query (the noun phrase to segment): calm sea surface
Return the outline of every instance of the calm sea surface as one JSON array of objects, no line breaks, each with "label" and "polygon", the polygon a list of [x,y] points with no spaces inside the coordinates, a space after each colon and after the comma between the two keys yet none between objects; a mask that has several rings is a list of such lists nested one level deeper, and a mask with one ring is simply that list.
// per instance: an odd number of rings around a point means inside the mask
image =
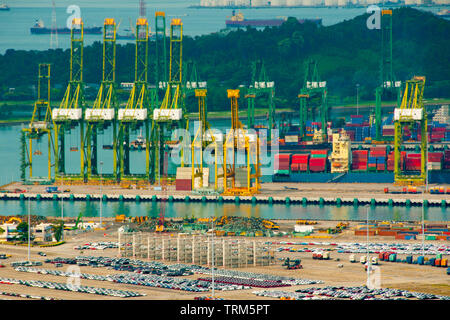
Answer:
[{"label": "calm sea surface", "polygon": [[[40,35],[30,35],[30,29],[37,20],[42,20],[45,26],[50,28],[52,24],[52,2],[48,0],[17,0],[7,2],[11,9],[10,11],[0,11],[0,53],[4,53],[7,49],[38,50],[44,50],[50,48],[50,34]],[[211,33],[225,28],[225,20],[232,14],[230,9],[199,9],[189,8],[189,6],[199,4],[198,0],[170,0],[166,1],[147,1],[146,10],[151,29],[154,29],[154,12],[165,10],[169,25],[171,19],[176,17],[182,18],[185,35],[193,36]],[[67,13],[67,8],[71,5],[78,5],[85,27],[96,26],[102,26],[105,18],[114,18],[119,24],[118,34],[127,34],[130,25],[134,25],[139,13],[139,1],[135,0],[131,1],[109,0],[99,1],[77,0],[58,0],[56,7],[56,19],[58,27],[64,27],[72,12]],[[241,10],[246,18],[252,19],[259,18],[269,18],[293,16],[299,18],[322,18],[324,26],[330,25],[353,18],[366,12],[366,8],[284,8],[282,9],[247,9]],[[70,45],[70,35],[58,35],[58,47],[67,49]],[[102,35],[85,35],[85,45],[90,44],[95,41],[101,41]],[[422,10],[439,11],[440,7],[427,7]],[[118,40],[119,44],[131,40]]]}]

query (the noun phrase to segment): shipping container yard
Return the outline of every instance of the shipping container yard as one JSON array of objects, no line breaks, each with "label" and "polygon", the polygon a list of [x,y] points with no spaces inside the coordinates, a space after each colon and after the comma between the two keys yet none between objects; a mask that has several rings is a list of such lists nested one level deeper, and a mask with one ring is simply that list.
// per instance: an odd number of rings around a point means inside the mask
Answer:
[{"label": "shipping container yard", "polygon": [[[185,38],[183,17],[168,15],[162,10],[147,15],[144,1],[139,1],[139,18],[130,23],[133,44],[117,47],[117,51],[133,51],[127,60],[116,56],[116,41],[120,22],[105,16],[103,27],[96,27],[104,39],[85,49],[84,36],[90,30],[81,16],[71,20],[69,51],[59,63],[70,70],[57,105],[53,103],[56,87],[53,82],[62,66],[35,60],[27,66],[35,70],[36,85],[32,117],[21,125],[0,126],[0,223],[0,299],[23,300],[256,300],[417,300],[450,301],[450,223],[448,217],[450,205],[450,110],[444,98],[438,98],[449,79],[436,80],[420,67],[400,81],[393,69],[393,48],[400,45],[393,38],[394,10],[383,7],[380,11],[380,52],[373,52],[365,63],[380,64],[380,74],[370,75],[374,88],[366,89],[363,113],[357,84],[356,105],[348,94],[338,102],[339,81],[334,78],[325,79],[319,72],[324,65],[338,74],[347,67],[309,56],[295,65],[303,67],[304,79],[290,79],[290,86],[296,86],[293,105],[283,108],[275,104],[288,104],[280,75],[270,74],[262,57],[250,60],[250,75],[238,68],[231,71],[225,54],[210,68],[239,73],[240,84],[230,86],[197,72],[195,53],[198,38]],[[284,30],[288,38],[277,40],[277,48],[287,56],[308,50],[310,39],[285,30],[326,28],[313,21],[283,18],[271,23],[271,30],[228,30],[207,37],[236,37],[245,33]],[[83,75],[100,71],[99,84],[88,84]],[[101,47],[97,62],[84,58],[94,46]],[[222,106],[208,105],[208,97],[224,102]],[[115,76],[126,69],[129,83]],[[355,74],[360,84],[367,73]]]}]

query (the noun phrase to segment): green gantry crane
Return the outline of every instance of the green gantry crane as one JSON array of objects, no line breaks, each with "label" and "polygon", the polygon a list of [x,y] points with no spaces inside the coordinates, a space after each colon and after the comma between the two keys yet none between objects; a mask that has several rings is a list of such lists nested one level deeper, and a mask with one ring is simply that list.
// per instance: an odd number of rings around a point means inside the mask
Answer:
[{"label": "green gantry crane", "polygon": [[400,107],[402,91],[401,85],[401,81],[397,81],[394,74],[393,69],[392,40],[392,9],[381,9],[381,46],[380,69],[380,77],[379,81],[380,85],[375,90],[376,101],[375,110],[375,119],[376,135],[375,139],[378,141],[382,141],[382,120],[383,116],[382,107],[382,96],[384,92],[397,93],[397,108]]},{"label": "green gantry crane", "polygon": [[245,97],[247,100],[248,105],[247,116],[248,117],[247,124],[247,128],[254,128],[255,124],[255,102],[256,98],[262,95],[267,95],[268,115],[268,141],[271,141],[271,132],[274,127],[275,111],[275,106],[273,101],[275,93],[275,85],[273,81],[270,81],[266,73],[264,62],[258,61],[254,61],[251,66],[252,72],[251,78],[251,82],[248,88],[247,93]]},{"label": "green gantry crane", "polygon": [[[153,109],[152,136],[152,165],[154,169],[152,172],[152,180],[160,182],[161,178],[159,173],[164,172],[168,172],[168,168],[164,169],[164,153],[167,146],[166,131],[176,128],[183,128],[187,127],[188,122],[185,102],[185,98],[183,84],[183,62],[182,58],[183,38],[183,25],[181,19],[177,18],[171,20],[170,29],[169,73],[168,82],[166,92],[163,100],[159,108]],[[184,166],[183,158],[180,165]],[[182,153],[182,158],[185,156]]]},{"label": "green gantry crane", "polygon": [[132,175],[130,171],[130,131],[135,131],[143,126],[145,127],[146,159],[146,171],[144,179],[150,182],[150,129],[149,114],[151,110],[150,95],[150,91],[148,81],[148,46],[149,30],[147,18],[138,18],[136,24],[135,66],[135,79],[125,108],[118,109],[118,115],[119,127],[117,141],[119,145],[119,178],[122,182],[127,179],[136,180],[143,180],[143,177],[138,175]]},{"label": "green gantry crane", "polygon": [[320,113],[322,137],[325,142],[327,139],[327,123],[329,118],[329,114],[327,92],[327,85],[326,81],[321,81],[318,71],[318,63],[314,60],[309,60],[306,64],[304,82],[303,86],[298,97],[300,101],[299,116],[300,135],[302,139],[306,140],[306,121],[309,119],[314,120],[319,112]]},{"label": "green gantry crane", "polygon": [[118,181],[118,163],[117,126],[117,110],[118,106],[116,94],[115,72],[116,64],[116,25],[115,20],[107,17],[104,22],[103,44],[102,77],[102,81],[92,108],[87,108],[85,111],[86,131],[84,139],[84,143],[86,150],[85,170],[83,172],[87,175],[87,179],[98,178],[98,160],[97,156],[98,150],[98,142],[97,144],[98,133],[111,125],[113,130],[113,172],[114,180]]},{"label": "green gantry crane", "polygon": [[66,148],[65,141],[65,133],[70,132],[77,126],[79,126],[81,147],[71,146],[70,151],[80,151],[80,157],[81,167],[79,175],[75,174],[71,175],[68,179],[78,180],[86,178],[85,171],[84,141],[83,137],[84,133],[84,121],[83,116],[85,108],[84,97],[83,68],[83,56],[84,26],[81,18],[76,18],[72,20],[71,37],[70,80],[59,108],[52,109],[52,117],[54,124],[55,146],[55,179],[60,178],[66,174],[65,159],[65,152]]},{"label": "green gantry crane", "polygon": [[166,17],[164,12],[160,11],[156,11],[155,14],[155,67],[154,69],[155,73],[154,77],[155,83],[155,91],[152,90],[152,110],[158,107],[160,103],[160,98],[162,98],[167,88],[168,77],[167,56]]},{"label": "green gantry crane", "polygon": [[42,155],[42,153],[39,149],[33,150],[33,141],[37,140],[37,147],[41,138],[46,134],[48,138],[48,173],[47,178],[50,182],[52,178],[51,169],[51,160],[53,144],[53,138],[52,134],[53,122],[51,116],[51,64],[42,63],[38,65],[38,82],[37,99],[35,102],[32,117],[29,126],[22,129],[22,138],[21,177],[22,181],[26,181],[26,168],[29,167],[29,179],[32,179],[33,175],[33,155]]}]

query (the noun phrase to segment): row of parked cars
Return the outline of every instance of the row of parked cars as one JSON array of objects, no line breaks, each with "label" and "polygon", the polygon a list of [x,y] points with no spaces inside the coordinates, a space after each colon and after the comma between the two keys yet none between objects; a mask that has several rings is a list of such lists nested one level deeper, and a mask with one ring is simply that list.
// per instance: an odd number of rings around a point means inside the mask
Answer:
[{"label": "row of parked cars", "polygon": [[[230,278],[249,279],[263,281],[269,281],[278,282],[285,285],[307,285],[324,283],[320,280],[312,280],[281,276],[270,274],[265,274],[226,269],[215,269],[214,274],[218,276],[225,276]],[[193,271],[196,273],[205,274],[212,274],[212,269],[206,267],[200,266],[192,266],[194,267]]]},{"label": "row of parked cars", "polygon": [[[110,275],[114,282],[124,284],[140,285],[145,286],[162,288],[192,292],[204,292],[212,290],[212,283],[208,281],[197,280],[193,279],[178,278],[154,275],[139,275],[131,273],[120,274]],[[247,289],[251,289],[248,286],[231,284],[214,283],[214,289],[220,291],[225,291]]]},{"label": "row of parked cars", "polygon": [[137,292],[130,291],[126,290],[119,290],[103,288],[95,287],[81,286],[73,285],[69,283],[59,283],[46,281],[28,280],[24,280],[5,278],[0,278],[1,283],[7,283],[24,285],[30,287],[34,287],[52,289],[59,290],[94,294],[101,295],[119,297],[123,298],[143,296],[144,294]]},{"label": "row of parked cars", "polygon": [[403,299],[433,300],[450,300],[450,296],[446,296],[430,294],[414,292],[403,290],[387,288],[372,289],[365,286],[346,287],[342,286],[340,287],[329,286],[321,288],[316,288],[314,287],[296,290],[296,292],[300,293],[324,296],[341,299],[362,300],[380,300]]},{"label": "row of parked cars", "polygon": [[11,292],[0,292],[0,295],[13,297],[17,297],[29,299],[48,300],[58,300],[56,299],[51,297],[39,296],[35,295],[23,294]]},{"label": "row of parked cars", "polygon": [[79,250],[101,250],[118,248],[118,243],[114,242],[95,242],[91,243],[87,243],[77,246],[76,246],[72,249]]},{"label": "row of parked cars", "polygon": [[[420,254],[424,249],[424,253],[428,255],[434,255],[440,253],[448,255],[450,254],[450,245],[434,243],[426,243],[423,248],[421,243],[413,243],[409,244],[403,243],[369,243],[369,249],[370,253],[377,253],[385,251],[392,251],[398,254]],[[308,247],[301,248],[297,247],[289,247],[293,245],[298,246],[325,246],[331,248],[317,248],[323,251],[328,251],[332,250],[341,253],[367,253],[367,243],[341,243],[319,242],[292,242],[282,241],[280,242],[272,242],[272,244],[276,244],[283,245],[275,250],[280,251],[310,252],[315,251]]]}]

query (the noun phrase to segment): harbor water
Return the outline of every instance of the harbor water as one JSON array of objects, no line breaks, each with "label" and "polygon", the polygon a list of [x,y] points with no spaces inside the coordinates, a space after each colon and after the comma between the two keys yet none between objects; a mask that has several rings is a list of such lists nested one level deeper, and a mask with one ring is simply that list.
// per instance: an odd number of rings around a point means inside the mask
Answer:
[{"label": "harbor water", "polygon": [[[11,11],[0,11],[0,55],[8,49],[25,50],[45,50],[50,48],[51,34],[31,35],[30,30],[37,20],[42,20],[45,27],[52,28],[52,8],[51,1],[45,0],[30,1],[26,0],[16,0],[9,3]],[[232,14],[232,9],[202,9],[190,8],[190,6],[199,4],[200,0],[167,0],[165,1],[146,1],[146,11],[150,28],[154,30],[154,15],[156,11],[165,11],[167,19],[178,18],[183,20],[183,26],[184,34],[188,36],[194,36],[212,33],[226,28],[225,22]],[[130,1],[106,0],[101,2],[94,2],[86,0],[71,1],[67,0],[57,1],[55,10],[56,16],[56,23],[58,27],[65,27],[67,21],[73,13],[67,10],[70,5],[77,5],[80,9],[80,14],[86,27],[102,26],[105,18],[114,18],[119,23],[118,34],[129,34],[139,14],[139,0]],[[295,17],[299,19],[310,19],[321,18],[324,26],[332,25],[353,18],[366,12],[366,8],[280,8],[246,9],[241,10],[246,19],[262,19],[284,17]],[[53,46],[65,49],[70,47],[70,35],[58,35],[58,46]],[[85,46],[102,40],[102,36],[85,34]],[[439,6],[420,8],[424,10],[435,12],[441,10]],[[123,44],[130,40],[118,40],[119,44]]]},{"label": "harbor water", "polygon": [[[308,205],[260,204],[242,203],[238,205],[234,203],[225,203],[209,202],[205,203],[197,202],[186,203],[182,202],[165,202],[165,218],[174,218],[193,217],[197,218],[226,215],[230,216],[253,217],[272,219],[289,219],[344,220],[365,221],[367,217],[367,207],[343,206],[339,207],[328,205],[323,206],[315,205]],[[57,217],[61,216],[61,206],[63,206],[63,217],[77,217],[80,212],[86,217],[98,217],[100,210],[100,200],[80,201],[66,201],[42,200],[40,201],[30,201],[31,214]],[[107,202],[102,201],[102,217],[114,217],[118,214],[123,214],[128,217],[140,216],[159,217],[161,202],[121,202],[117,201]],[[369,219],[381,221],[422,221],[422,207],[390,207],[378,206],[369,209]],[[0,204],[0,215],[28,215],[28,200],[2,200]],[[446,208],[436,207],[427,207],[424,212],[424,220],[429,221],[448,221]]]}]

